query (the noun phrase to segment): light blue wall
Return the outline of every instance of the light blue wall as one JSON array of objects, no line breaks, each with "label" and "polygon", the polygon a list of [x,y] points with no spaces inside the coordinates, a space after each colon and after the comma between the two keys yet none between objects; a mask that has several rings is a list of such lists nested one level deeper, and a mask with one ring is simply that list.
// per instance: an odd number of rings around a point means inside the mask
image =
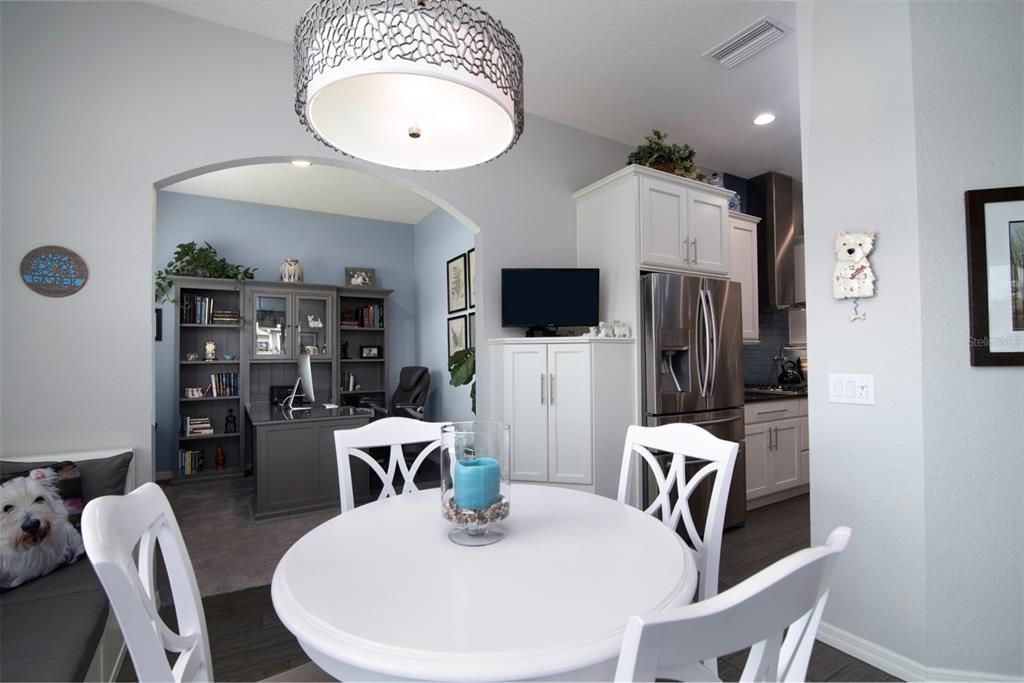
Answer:
[{"label": "light blue wall", "polygon": [[[257,267],[256,281],[278,281],[279,267],[285,257],[297,257],[304,268],[304,281],[311,284],[342,285],[346,266],[368,266],[376,269],[379,286],[394,289],[389,308],[389,386],[396,386],[400,367],[416,363],[417,351],[416,325],[417,283],[414,274],[414,231],[412,225],[321,213],[163,191],[158,193],[154,258],[155,268],[163,267],[171,258],[177,243],[209,241],[228,262]],[[173,356],[174,313],[171,304],[164,307],[164,341],[155,344],[157,445],[156,472],[172,470],[176,449],[176,389],[174,385],[174,367],[177,359]]]},{"label": "light blue wall", "polygon": [[439,208],[419,222],[415,228],[415,270],[417,293],[417,337],[420,362],[431,370],[431,389],[427,405],[428,419],[450,421],[473,420],[469,386],[454,387],[449,384],[447,340],[447,329],[446,264],[448,260],[474,247],[473,234],[461,223]]}]

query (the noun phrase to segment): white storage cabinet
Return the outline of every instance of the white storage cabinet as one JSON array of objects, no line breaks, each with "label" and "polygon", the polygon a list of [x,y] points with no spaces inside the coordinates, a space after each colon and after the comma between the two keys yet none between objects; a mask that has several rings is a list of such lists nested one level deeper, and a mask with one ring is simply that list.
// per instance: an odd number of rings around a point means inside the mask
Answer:
[{"label": "white storage cabinet", "polygon": [[808,489],[809,479],[809,451],[807,433],[807,399],[785,399],[748,403],[745,407],[745,436],[748,509],[767,504],[805,493]]},{"label": "white storage cabinet", "polygon": [[634,411],[633,385],[635,346],[634,339],[538,338],[534,339],[513,338],[491,340],[492,358],[500,370],[497,374],[500,382],[498,418],[511,425],[511,480],[568,486],[615,498],[624,439]]},{"label": "white storage cabinet", "polygon": [[739,212],[729,212],[729,219],[731,242],[730,267],[729,279],[741,284],[742,338],[745,343],[759,343],[758,298],[757,231],[759,219]]}]

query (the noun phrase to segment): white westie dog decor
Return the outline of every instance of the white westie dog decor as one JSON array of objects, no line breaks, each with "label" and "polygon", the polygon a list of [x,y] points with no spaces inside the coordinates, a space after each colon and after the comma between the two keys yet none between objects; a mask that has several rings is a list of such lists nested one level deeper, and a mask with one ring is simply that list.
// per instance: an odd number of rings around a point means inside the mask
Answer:
[{"label": "white westie dog decor", "polygon": [[85,552],[81,535],[68,520],[68,512],[53,483],[57,475],[52,469],[34,469],[26,476],[16,477],[0,485],[0,588],[9,589],[48,573],[63,565],[72,563]]},{"label": "white westie dog decor", "polygon": [[840,232],[835,236],[834,249],[837,260],[834,270],[833,285],[833,294],[835,299],[856,299],[873,297],[875,277],[868,256],[873,249],[876,232],[854,233]]}]

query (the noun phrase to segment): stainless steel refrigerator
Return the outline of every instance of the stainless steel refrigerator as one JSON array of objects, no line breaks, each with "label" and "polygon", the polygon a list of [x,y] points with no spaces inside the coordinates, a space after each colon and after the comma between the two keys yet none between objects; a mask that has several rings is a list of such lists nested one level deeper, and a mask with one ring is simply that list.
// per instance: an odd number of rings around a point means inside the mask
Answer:
[{"label": "stainless steel refrigerator", "polygon": [[[643,379],[643,409],[646,425],[653,426],[682,422],[701,426],[720,438],[740,443],[740,447],[727,502],[725,528],[742,525],[746,515],[746,504],[742,352],[740,284],[718,279],[662,273],[642,274],[641,331]],[[710,482],[706,480],[691,499],[695,522],[702,525],[704,516],[700,512],[710,495]],[[651,482],[643,480],[644,501],[650,500]]]}]

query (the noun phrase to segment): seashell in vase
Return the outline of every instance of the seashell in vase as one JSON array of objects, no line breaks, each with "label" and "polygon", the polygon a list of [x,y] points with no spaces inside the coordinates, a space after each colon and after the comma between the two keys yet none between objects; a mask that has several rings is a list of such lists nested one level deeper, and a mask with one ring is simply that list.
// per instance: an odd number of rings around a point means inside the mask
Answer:
[{"label": "seashell in vase", "polygon": [[297,258],[286,258],[280,268],[281,281],[286,282],[303,282],[304,275],[302,267]]}]

